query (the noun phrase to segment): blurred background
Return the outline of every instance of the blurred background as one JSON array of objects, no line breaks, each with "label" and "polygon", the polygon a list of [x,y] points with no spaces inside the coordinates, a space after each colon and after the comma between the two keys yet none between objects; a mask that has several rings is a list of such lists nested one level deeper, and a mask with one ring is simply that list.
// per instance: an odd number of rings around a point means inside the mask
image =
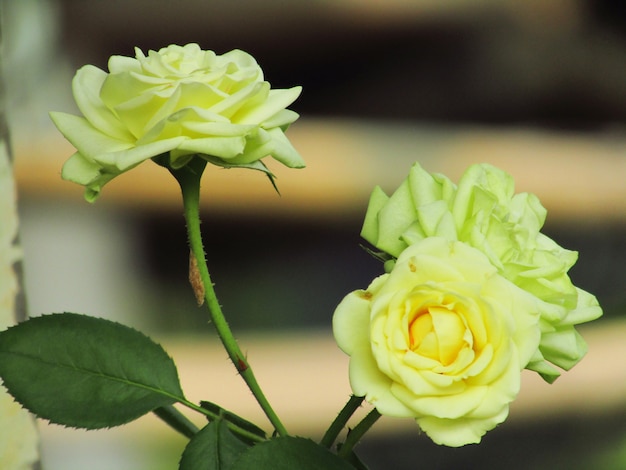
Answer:
[{"label": "blurred background", "polygon": [[[581,253],[571,275],[575,284],[597,295],[606,316],[581,330],[591,346],[587,358],[550,387],[528,373],[508,421],[486,435],[482,444],[454,450],[433,445],[410,420],[381,420],[357,452],[372,469],[455,468],[616,469],[626,468],[626,77],[626,5],[608,0],[443,1],[429,0],[262,0],[107,0],[3,0],[4,57],[25,257],[26,286],[31,315],[62,311],[89,313],[138,327],[159,340],[178,363],[183,387],[191,400],[209,399],[263,424],[263,418],[220,349],[204,310],[198,308],[186,281],[188,257],[180,198],[174,180],[154,164],[146,163],[109,184],[94,206],[83,201],[81,187],[60,180],[60,167],[74,150],[50,124],[49,110],[76,112],[69,85],[76,69],[87,63],[106,69],[108,56],[192,42],[221,53],[238,47],[254,55],[274,88],[303,85],[303,95],[291,108],[302,115],[287,134],[308,163],[305,170],[289,170],[267,162],[278,177],[279,198],[264,176],[238,170],[208,169],[203,184],[203,226],[210,267],[222,305],[259,378],[291,431],[318,438],[349,396],[346,357],[335,347],[329,325],[335,305],[351,290],[365,287],[383,268],[360,247],[359,232],[370,192],[377,183],[390,193],[404,179],[414,160],[457,181],[467,165],[480,162],[494,163],[514,175],[518,191],[535,192],[549,210],[545,232],[563,246]],[[41,423],[44,468],[50,470],[96,469],[174,469],[186,441],[148,416],[124,428],[84,433]]]}]

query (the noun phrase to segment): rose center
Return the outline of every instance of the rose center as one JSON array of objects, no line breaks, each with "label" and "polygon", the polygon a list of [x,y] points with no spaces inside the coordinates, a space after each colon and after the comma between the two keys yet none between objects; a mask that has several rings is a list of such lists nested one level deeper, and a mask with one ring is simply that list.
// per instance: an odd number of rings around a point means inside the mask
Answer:
[{"label": "rose center", "polygon": [[409,324],[409,342],[411,350],[421,355],[438,361],[444,365],[449,365],[456,359],[461,349],[466,346],[464,335],[466,328],[462,320],[457,313],[444,307],[431,307],[418,313]]}]

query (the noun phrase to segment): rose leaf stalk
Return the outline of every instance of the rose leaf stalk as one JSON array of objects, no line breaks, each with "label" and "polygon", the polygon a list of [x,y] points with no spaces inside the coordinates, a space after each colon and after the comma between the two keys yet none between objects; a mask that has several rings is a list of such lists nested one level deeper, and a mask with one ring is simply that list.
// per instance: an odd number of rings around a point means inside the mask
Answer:
[{"label": "rose leaf stalk", "polygon": [[220,339],[230,358],[267,417],[274,427],[277,434],[281,436],[289,435],[287,431],[262,391],[245,356],[242,352],[224,316],[216,295],[206,262],[200,227],[199,207],[200,181],[207,162],[203,159],[195,157],[186,165],[179,169],[168,168],[180,185],[183,197],[184,211],[189,242],[192,255],[196,259],[198,273],[204,289],[204,296],[211,319]]},{"label": "rose leaf stalk", "polygon": [[355,412],[361,405],[364,399],[362,396],[351,395],[350,399],[342,409],[326,431],[320,442],[323,447],[330,448],[339,434],[346,425],[348,421]]},{"label": "rose leaf stalk", "polygon": [[375,408],[367,414],[348,434],[345,441],[341,446],[338,452],[339,456],[345,459],[349,457],[354,447],[382,415]]}]

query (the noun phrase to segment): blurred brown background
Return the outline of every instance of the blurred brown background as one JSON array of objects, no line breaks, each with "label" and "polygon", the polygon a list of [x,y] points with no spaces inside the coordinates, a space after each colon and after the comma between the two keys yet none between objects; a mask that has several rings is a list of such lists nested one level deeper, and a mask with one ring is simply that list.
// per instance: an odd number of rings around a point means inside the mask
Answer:
[{"label": "blurred brown background", "polygon": [[[344,357],[335,350],[329,327],[334,307],[348,291],[366,286],[382,267],[359,247],[359,231],[370,191],[376,183],[393,192],[415,160],[456,180],[469,164],[485,161],[502,167],[514,175],[519,191],[535,191],[549,210],[546,232],[567,248],[580,251],[579,261],[570,274],[577,285],[598,295],[606,317],[582,330],[593,340],[588,358],[552,386],[529,380],[509,421],[487,435],[483,444],[456,450],[435,447],[409,423],[385,422],[360,451],[372,468],[410,469],[418,460],[423,468],[517,468],[618,469],[626,465],[626,375],[624,343],[626,292],[626,7],[618,1],[551,0],[502,1],[368,0],[266,1],[150,0],[4,0],[3,10],[9,95],[26,258],[27,284],[32,314],[68,310],[108,317],[142,328],[159,337],[186,369],[180,373],[198,393],[232,395],[229,385],[207,385],[207,374],[216,374],[206,353],[218,356],[221,374],[234,375],[218,350],[204,350],[212,331],[186,285],[187,253],[180,203],[175,183],[150,162],[109,184],[94,207],[82,201],[82,189],[59,179],[61,164],[73,151],[48,122],[48,110],[75,112],[69,83],[75,70],[88,62],[105,69],[109,55],[133,55],[135,46],[145,50],[194,41],[221,54],[236,47],[254,54],[274,88],[303,85],[303,96],[291,107],[302,116],[287,133],[309,165],[306,170],[288,170],[274,166],[282,196],[278,198],[264,177],[223,170],[208,170],[204,184],[203,215],[209,262],[221,301],[236,332],[244,336],[251,358],[257,357],[268,382],[302,434],[320,433],[347,397]],[[83,434],[51,428],[45,449],[50,469],[84,468],[65,443],[74,435],[86,456],[108,454],[102,468],[157,468],[155,461],[140,462],[128,445],[107,433]],[[295,373],[303,376],[309,411],[281,395],[281,382]],[[100,442],[114,440],[115,453]],[[166,439],[155,431],[149,439]],[[294,358],[309,365],[299,369]],[[287,348],[294,354],[276,355]]]}]

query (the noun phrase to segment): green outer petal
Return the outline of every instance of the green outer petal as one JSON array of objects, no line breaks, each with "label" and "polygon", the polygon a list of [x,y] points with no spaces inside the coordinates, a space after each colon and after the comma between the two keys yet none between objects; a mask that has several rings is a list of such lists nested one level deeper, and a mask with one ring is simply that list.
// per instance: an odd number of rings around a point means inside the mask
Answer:
[{"label": "green outer petal", "polygon": [[179,150],[195,153],[210,155],[227,160],[234,158],[242,153],[245,147],[246,140],[243,136],[223,137],[211,137],[195,139],[187,139],[178,146]]},{"label": "green outer petal", "polygon": [[271,154],[274,149],[274,143],[268,132],[262,129],[258,129],[257,135],[251,135],[246,138],[246,146],[240,154],[228,158],[228,163],[241,164],[248,164],[261,159]]},{"label": "green outer petal", "polygon": [[272,139],[274,147],[271,153],[272,158],[273,158],[286,166],[290,168],[303,168],[306,166],[305,162],[298,152],[284,134],[280,128],[276,128],[268,131]]},{"label": "green outer petal", "polygon": [[389,200],[389,198],[380,186],[376,186],[372,192],[369,200],[367,210],[361,232],[361,237],[363,238],[374,246],[377,245],[379,237],[379,222],[378,215],[380,211]]},{"label": "green outer petal", "polygon": [[255,125],[246,125],[234,124],[226,121],[222,122],[195,120],[181,122],[182,127],[199,135],[207,137],[239,137],[247,135],[256,130],[259,127]]},{"label": "green outer petal", "polygon": [[100,176],[102,167],[88,159],[78,152],[76,152],[64,163],[61,175],[63,179],[83,185],[87,185],[95,180]]},{"label": "green outer petal", "polygon": [[[495,196],[498,202],[508,204],[514,193],[514,181],[511,175],[489,164],[478,164],[470,166],[462,176],[459,182],[452,210],[457,227],[462,227],[465,221],[473,216],[469,211],[472,210],[474,214],[480,208],[474,207],[474,195],[478,189],[491,195]],[[482,207],[487,213],[491,212],[491,207]]]},{"label": "green outer petal", "polygon": [[[434,202],[421,205],[417,208],[417,218],[419,225],[425,236],[433,236],[442,237],[452,241],[457,240],[457,233],[453,218],[449,211],[448,204],[445,200],[432,201]],[[410,235],[411,231],[408,233],[405,231],[403,238]]]},{"label": "green outer petal", "polygon": [[546,382],[552,384],[562,374],[559,370],[554,367],[543,358],[543,356],[539,350],[537,350],[534,357],[531,360],[526,366],[525,368],[531,371],[537,372]]},{"label": "green outer petal", "polygon": [[576,289],[578,296],[578,300],[576,308],[568,311],[567,315],[561,320],[560,325],[575,325],[595,320],[602,316],[603,312],[595,296],[581,289],[577,288]]},{"label": "green outer petal", "polygon": [[176,137],[168,139],[162,140],[116,152],[100,155],[98,160],[103,162],[107,165],[113,166],[122,172],[132,168],[144,161],[178,148],[183,143],[187,140],[185,137]]},{"label": "green outer petal", "polygon": [[588,349],[587,344],[579,333],[572,327],[568,327],[556,331],[542,334],[539,348],[546,360],[563,369],[568,370],[578,363],[586,353]]},{"label": "green outer petal", "polygon": [[97,198],[103,186],[119,174],[119,171],[108,172],[97,164],[92,162],[77,152],[65,162],[62,171],[62,178],[85,186],[85,192],[84,197],[88,202],[93,203]]},{"label": "green outer petal", "polygon": [[266,120],[270,119],[276,115],[282,110],[294,102],[298,97],[302,91],[302,87],[299,86],[288,89],[270,90],[268,97],[261,105],[253,108],[243,110],[239,112],[233,117],[233,121],[244,124],[249,124],[262,123]]},{"label": "green outer petal", "polygon": [[437,180],[432,175],[426,171],[416,162],[411,168],[407,179],[410,191],[411,197],[416,207],[438,201],[442,199],[442,189],[447,186],[453,186],[451,182],[441,175]]},{"label": "green outer petal", "polygon": [[256,101],[260,103],[265,103],[270,89],[269,82],[255,82],[228,96],[221,101],[210,107],[209,111],[228,118],[233,122],[237,124],[259,124],[260,121],[253,122],[249,121],[245,122],[238,118],[241,109],[251,105]]},{"label": "green outer petal", "polygon": [[62,174],[62,178],[85,186],[84,198],[88,202],[93,203],[99,195],[103,186],[108,182],[117,176],[119,172],[108,173],[100,167],[94,165],[89,161],[84,159],[80,154],[76,153],[67,161],[63,167]]},{"label": "green outer petal", "polygon": [[284,109],[262,123],[261,126],[266,129],[270,129],[276,127],[281,128],[284,132],[288,126],[294,122],[299,118],[299,114],[293,111],[288,109]]},{"label": "green outer petal", "polygon": [[406,243],[401,240],[402,233],[412,224],[416,217],[416,210],[410,194],[409,182],[406,179],[392,195],[389,200],[381,209],[378,214],[379,229],[376,247],[396,257],[407,247]]},{"label": "green outer petal", "polygon": [[104,173],[96,180],[95,180],[86,186],[84,197],[87,202],[93,203],[98,197],[104,185],[116,177],[119,173]]},{"label": "green outer petal", "polygon": [[73,95],[79,109],[92,126],[102,132],[115,139],[126,141],[132,141],[132,136],[120,122],[113,112],[107,108],[100,97],[100,91],[107,76],[105,72],[94,66],[86,65],[77,71],[72,82],[72,87]]},{"label": "green outer petal", "polygon": [[130,141],[116,139],[98,130],[85,118],[69,114],[57,112],[52,112],[50,115],[54,123],[59,130],[85,158],[93,161],[97,161],[97,157],[103,154],[122,151],[133,147],[134,143]]}]

